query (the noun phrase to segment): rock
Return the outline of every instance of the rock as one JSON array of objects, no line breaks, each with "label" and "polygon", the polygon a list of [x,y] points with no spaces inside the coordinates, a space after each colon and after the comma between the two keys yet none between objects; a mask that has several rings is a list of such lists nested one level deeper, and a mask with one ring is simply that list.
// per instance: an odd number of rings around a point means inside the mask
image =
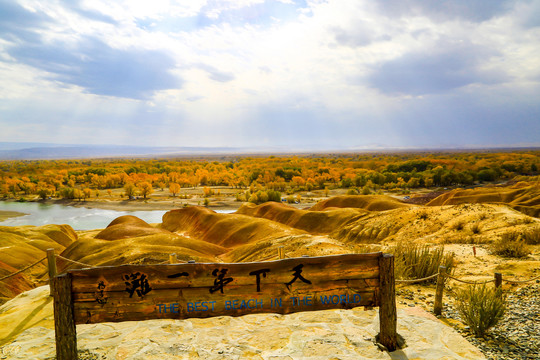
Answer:
[{"label": "rock", "polygon": [[[137,322],[106,323],[82,325],[77,325],[79,358],[83,360],[94,359],[106,360],[165,359],[325,359],[335,358],[344,359],[389,359],[389,354],[379,349],[374,342],[379,326],[378,311],[355,308],[351,310],[331,310],[297,313],[288,315],[268,314],[258,314],[239,317],[219,317],[203,319],[169,320],[153,320]],[[398,308],[398,332],[408,344],[404,348],[395,352],[396,358],[423,359],[484,359],[483,354],[455,331],[419,307]],[[55,359],[54,329],[39,326],[27,329],[13,341],[0,347],[0,359],[32,359],[36,360]]]}]

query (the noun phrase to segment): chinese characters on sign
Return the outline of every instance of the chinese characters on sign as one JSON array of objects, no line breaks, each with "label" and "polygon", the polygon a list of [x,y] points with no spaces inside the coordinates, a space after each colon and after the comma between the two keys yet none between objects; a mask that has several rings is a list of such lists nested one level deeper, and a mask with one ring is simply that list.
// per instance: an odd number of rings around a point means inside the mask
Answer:
[{"label": "chinese characters on sign", "polygon": [[289,282],[285,284],[289,290],[290,288],[290,286],[298,279],[299,279],[305,283],[310,284],[311,286],[312,282],[306,279],[301,275],[303,266],[305,265],[301,264],[300,264],[296,266],[290,271],[294,271],[293,275],[293,279]]},{"label": "chinese characters on sign", "polygon": [[[189,301],[184,299],[182,303],[178,302],[160,303],[155,304],[156,311],[161,314],[200,313],[222,311],[233,311],[237,312],[261,310],[266,308],[270,310],[287,307],[312,307],[316,304],[324,306],[357,304],[361,302],[362,298],[360,294],[347,291],[336,294],[321,294],[320,290],[315,290],[317,295],[305,294],[305,289],[299,294],[290,292],[293,284],[300,282],[308,285],[312,285],[309,274],[306,273],[302,262],[287,270],[283,269],[278,276],[285,277],[283,272],[290,271],[287,283],[272,281],[268,282],[275,270],[268,268],[262,268],[248,272],[254,283],[253,296],[244,295],[239,298],[234,298],[234,290],[238,288],[229,268],[221,267],[214,268],[210,273],[214,282],[202,287],[208,289],[210,294],[225,294],[225,298],[208,299],[205,295],[198,301]],[[141,299],[154,290],[151,283],[155,278],[150,279],[148,275],[137,270],[129,274],[122,275],[122,279],[125,285],[125,292],[129,293],[129,298],[137,297]],[[97,290],[94,295],[96,302],[103,305],[108,302],[106,281],[100,280],[97,285]],[[268,287],[285,287],[286,293],[282,290],[278,294],[291,294],[287,298],[277,297],[260,298],[266,285],[268,295]],[[191,284],[193,273],[181,271],[166,276],[167,279],[177,279],[184,278]],[[191,285],[186,285],[178,289],[193,287]],[[242,277],[242,274],[233,275]],[[211,277],[208,281],[212,281]]]},{"label": "chinese characters on sign", "polygon": [[232,277],[225,278],[226,273],[227,275],[228,269],[215,269],[212,273],[213,276],[217,276],[217,279],[214,280],[214,286],[213,286],[209,289],[210,293],[215,293],[213,292],[220,291],[222,295],[224,293],[223,288],[226,285],[233,281]]},{"label": "chinese characters on sign", "polygon": [[104,281],[99,281],[97,288],[98,289],[95,294],[96,301],[100,304],[106,304],[108,299],[109,298],[105,297],[104,289],[106,288]]},{"label": "chinese characters on sign", "polygon": [[124,275],[123,277],[126,287],[125,291],[129,293],[131,299],[135,292],[138,297],[142,297],[149,293],[152,289],[150,286],[146,275],[138,272],[128,275]]}]

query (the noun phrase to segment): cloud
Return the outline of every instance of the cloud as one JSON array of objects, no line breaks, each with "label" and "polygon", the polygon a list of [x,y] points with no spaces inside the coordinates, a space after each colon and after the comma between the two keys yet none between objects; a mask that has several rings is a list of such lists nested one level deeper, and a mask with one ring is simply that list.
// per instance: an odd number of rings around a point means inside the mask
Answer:
[{"label": "cloud", "polygon": [[[46,141],[70,136],[73,142],[130,143],[135,137],[148,144],[220,145],[257,146],[262,144],[287,146],[318,145],[328,149],[377,143],[389,146],[428,146],[485,143],[493,139],[506,144],[504,132],[512,142],[530,138],[538,128],[539,111],[531,99],[540,99],[536,16],[540,7],[530,0],[500,1],[426,1],[314,0],[306,1],[274,0],[195,0],[191,1],[73,0],[0,0],[0,139]],[[508,118],[520,125],[514,131]]]},{"label": "cloud", "polygon": [[52,19],[45,14],[31,11],[11,0],[0,0],[0,37],[8,39],[12,41],[18,41],[22,40],[31,41],[35,40],[39,37],[34,31],[52,23]]},{"label": "cloud", "polygon": [[139,99],[149,98],[155,91],[181,87],[182,83],[181,79],[171,73],[175,66],[175,61],[170,55],[163,51],[133,48],[121,49],[114,48],[96,38],[84,37],[74,45],[58,42],[50,44],[41,43],[34,43],[14,47],[8,50],[11,56],[18,61],[48,72],[52,79],[68,84],[79,86],[87,92],[92,94]]},{"label": "cloud", "polygon": [[233,73],[221,71],[217,69],[212,66],[204,64],[200,64],[196,66],[196,67],[201,69],[208,73],[210,79],[214,80],[215,81],[224,83],[232,81],[235,79],[235,75]]},{"label": "cloud", "polygon": [[447,20],[459,18],[475,22],[480,22],[488,20],[496,16],[503,14],[510,9],[515,2],[514,0],[460,0],[442,1],[420,0],[389,0],[376,3],[380,11],[392,16],[425,15],[438,20]]},{"label": "cloud", "polygon": [[97,10],[85,7],[83,0],[61,0],[60,3],[67,9],[73,11],[83,17],[90,20],[98,21],[115,25],[119,24],[114,18]]},{"label": "cloud", "polygon": [[355,23],[353,28],[346,29],[340,26],[331,28],[331,30],[334,34],[336,42],[342,45],[354,47],[359,47],[368,45],[376,41],[387,41],[392,39],[389,35],[378,35],[373,27],[368,23],[361,21]]},{"label": "cloud", "polygon": [[419,51],[407,53],[397,58],[382,63],[374,67],[374,71],[366,78],[369,85],[387,94],[422,95],[444,92],[473,84],[493,84],[503,82],[509,78],[503,73],[497,73],[482,69],[482,65],[491,57],[499,55],[495,51],[481,46],[474,46],[470,44],[463,44],[442,40],[437,45],[437,49],[431,51],[426,49]]}]

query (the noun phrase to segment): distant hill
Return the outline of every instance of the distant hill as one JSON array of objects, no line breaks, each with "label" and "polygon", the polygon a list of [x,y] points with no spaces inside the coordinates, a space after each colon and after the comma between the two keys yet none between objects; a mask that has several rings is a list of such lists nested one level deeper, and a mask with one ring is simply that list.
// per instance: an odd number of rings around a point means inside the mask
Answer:
[{"label": "distant hill", "polygon": [[245,152],[250,150],[243,148],[221,147],[157,147],[135,146],[95,145],[68,145],[36,143],[24,143],[0,142],[0,160],[20,160],[57,159],[90,158],[116,157],[133,156],[172,156],[232,153]]}]

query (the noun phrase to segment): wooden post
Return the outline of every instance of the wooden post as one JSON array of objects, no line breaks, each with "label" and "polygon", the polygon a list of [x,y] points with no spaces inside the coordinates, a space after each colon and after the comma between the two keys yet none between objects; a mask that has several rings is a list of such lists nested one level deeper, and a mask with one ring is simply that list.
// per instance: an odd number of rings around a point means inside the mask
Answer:
[{"label": "wooden post", "polygon": [[379,318],[380,324],[379,343],[385,346],[390,352],[396,350],[398,346],[397,341],[397,314],[395,294],[394,260],[393,255],[389,254],[384,254],[379,258],[380,278],[380,299]]},{"label": "wooden post", "polygon": [[169,264],[173,264],[177,263],[177,257],[176,253],[173,253],[169,255]]},{"label": "wooden post", "polygon": [[441,315],[442,311],[442,305],[444,288],[444,284],[446,276],[446,267],[444,266],[440,266],[438,275],[437,280],[435,299],[434,306],[434,314],[437,315]]},{"label": "wooden post", "polygon": [[284,259],[284,250],[283,246],[279,246],[281,247],[278,247],[278,258],[280,259]]},{"label": "wooden post", "polygon": [[494,274],[495,280],[495,290],[497,291],[497,295],[502,297],[502,274],[500,273],[496,273]]},{"label": "wooden post", "polygon": [[48,250],[47,248],[48,271],[49,276],[50,296],[53,296],[53,283],[52,279],[57,275],[57,271],[56,262],[55,251],[53,248],[49,248]]},{"label": "wooden post", "polygon": [[74,308],[72,296],[71,281],[71,274],[67,273],[52,278],[54,294],[54,318],[55,326],[56,352],[57,360],[74,360],[78,359],[77,354],[77,348],[76,327],[74,317]]}]

